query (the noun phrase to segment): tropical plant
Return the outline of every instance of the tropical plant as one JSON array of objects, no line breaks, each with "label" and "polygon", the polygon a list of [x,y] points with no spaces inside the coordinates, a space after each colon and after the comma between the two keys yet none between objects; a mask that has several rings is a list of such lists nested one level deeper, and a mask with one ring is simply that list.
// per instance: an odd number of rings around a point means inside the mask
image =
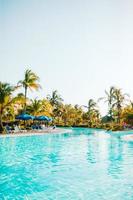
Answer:
[{"label": "tropical plant", "polygon": [[28,89],[32,90],[35,89],[33,90],[38,90],[40,88],[40,84],[37,82],[39,82],[39,78],[35,73],[28,69],[29,70],[26,70],[24,75],[24,79],[19,81],[18,84],[18,86],[22,86],[24,89],[25,102],[24,109],[25,113],[26,111],[26,106],[27,104],[26,105],[27,100],[26,102],[27,97],[27,93]]},{"label": "tropical plant", "polygon": [[6,109],[10,108],[9,107],[13,102],[12,94],[15,89],[16,88],[12,86],[8,83],[4,83],[0,82],[0,131],[3,131],[3,116],[6,112]]},{"label": "tropical plant", "polygon": [[84,113],[82,109],[82,107],[77,104],[74,106],[75,120],[73,125],[76,126],[82,125],[83,121],[83,113]]},{"label": "tropical plant", "polygon": [[88,107],[87,105],[88,113],[90,113],[96,109],[97,107],[97,106],[96,102],[92,99],[91,98],[88,102]]},{"label": "tropical plant", "polygon": [[123,120],[123,122],[127,122],[125,123],[133,125],[133,109],[131,105],[130,104],[128,105],[123,109],[122,110],[122,115],[121,116]]},{"label": "tropical plant", "polygon": [[[93,99],[89,99],[88,105],[83,106],[67,104],[63,104],[63,100],[57,90],[54,90],[51,95],[48,95],[46,99],[37,99],[31,100],[27,98],[27,93],[28,89],[33,90],[33,89],[37,90],[40,88],[39,81],[39,77],[34,73],[30,70],[26,70],[25,73],[24,80],[19,81],[16,87],[11,86],[9,83],[4,83],[0,82],[0,131],[3,131],[3,122],[12,121],[16,118],[14,117],[24,111],[35,116],[42,115],[50,116],[54,118],[54,122],[58,125],[65,126],[83,126],[96,127],[108,129],[113,130],[119,130],[123,129],[123,124],[127,124],[131,128],[133,125],[133,102],[128,100],[128,104],[126,104],[126,98],[127,94],[123,94],[122,90],[111,86],[109,91],[105,91],[106,96],[99,99],[100,100],[104,100],[108,105],[108,111],[107,115],[102,118],[101,117],[97,104]],[[19,87],[24,87],[24,94],[20,93],[13,97],[13,92]],[[82,107],[86,108],[87,110],[82,109]]]},{"label": "tropical plant", "polygon": [[62,103],[63,101],[63,100],[57,90],[54,90],[52,93],[52,95],[47,95],[47,98],[50,102],[53,107],[55,107]]},{"label": "tropical plant", "polygon": [[42,109],[41,114],[44,115],[48,116],[52,116],[53,107],[52,106],[48,100],[47,99],[43,99],[42,102]]},{"label": "tropical plant", "polygon": [[115,88],[114,93],[114,100],[113,107],[116,111],[117,121],[117,123],[120,123],[121,114],[122,112],[122,108],[124,105],[126,100],[126,96],[130,96],[127,94],[123,94],[121,89],[117,88]]},{"label": "tropical plant", "polygon": [[61,116],[62,111],[62,107],[63,103],[62,105],[63,100],[57,90],[54,90],[51,95],[47,95],[47,100],[49,101],[53,108],[52,115],[55,119],[59,121],[60,116]]},{"label": "tropical plant", "polygon": [[88,115],[86,115],[88,119],[88,123],[90,127],[92,127],[94,122],[96,121],[96,118],[99,118],[99,112],[97,107],[97,103],[92,99],[91,98],[88,102],[88,105],[83,107],[87,108],[87,113],[86,114]]},{"label": "tropical plant", "polygon": [[41,100],[33,99],[35,100],[31,100],[31,104],[27,106],[27,112],[35,116],[39,115],[42,111],[43,107],[42,105],[42,101]]},{"label": "tropical plant", "polygon": [[35,99],[33,100],[31,100],[31,102],[27,107],[27,111],[28,113],[33,115],[35,116],[42,115],[51,116],[52,114],[52,106],[48,100],[46,99],[39,100]]},{"label": "tropical plant", "polygon": [[133,101],[130,101],[130,105],[133,110]]},{"label": "tropical plant", "polygon": [[53,107],[53,108],[52,112],[52,116],[54,117],[57,124],[60,124],[60,120],[62,124],[62,115],[64,111],[64,104],[62,103],[60,103]]},{"label": "tropical plant", "polygon": [[109,92],[105,90],[105,92],[106,96],[98,99],[100,100],[98,101],[103,100],[104,100],[104,102],[108,104],[108,114],[110,119],[113,119],[113,106],[115,95],[114,96],[115,91],[115,87],[113,86],[111,86]]},{"label": "tropical plant", "polygon": [[2,116],[3,121],[7,121],[5,122],[10,121],[14,121],[15,117],[15,111],[14,104],[9,105],[11,106],[7,106],[5,110],[4,109],[3,118]]},{"label": "tropical plant", "polygon": [[73,108],[71,104],[67,104],[63,106],[62,119],[64,123],[65,126],[72,126],[74,122],[75,118],[74,108]]}]

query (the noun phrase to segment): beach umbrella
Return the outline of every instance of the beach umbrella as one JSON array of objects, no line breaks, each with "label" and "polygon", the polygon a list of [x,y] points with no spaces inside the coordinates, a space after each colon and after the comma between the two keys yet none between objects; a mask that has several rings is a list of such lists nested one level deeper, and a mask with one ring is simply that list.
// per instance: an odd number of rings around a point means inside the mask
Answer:
[{"label": "beach umbrella", "polygon": [[43,121],[49,121],[49,118],[46,116],[38,116],[34,118],[34,120]]},{"label": "beach umbrella", "polygon": [[27,114],[23,113],[23,114],[16,116],[16,119],[21,120],[33,120],[34,118],[34,116]]}]

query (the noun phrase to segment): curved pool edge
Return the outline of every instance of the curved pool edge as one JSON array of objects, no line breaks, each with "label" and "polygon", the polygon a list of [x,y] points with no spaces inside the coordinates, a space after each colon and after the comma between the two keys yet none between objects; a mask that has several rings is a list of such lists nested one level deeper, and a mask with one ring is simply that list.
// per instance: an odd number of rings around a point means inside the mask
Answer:
[{"label": "curved pool edge", "polygon": [[71,133],[72,131],[72,129],[68,129],[56,128],[57,129],[52,129],[41,131],[37,132],[39,131],[35,132],[30,132],[20,133],[22,132],[16,133],[4,134],[0,134],[0,138],[4,138],[9,137],[7,138],[12,137],[18,137],[33,136],[38,136],[36,135],[40,136],[38,135],[42,136],[46,134],[58,134]]}]

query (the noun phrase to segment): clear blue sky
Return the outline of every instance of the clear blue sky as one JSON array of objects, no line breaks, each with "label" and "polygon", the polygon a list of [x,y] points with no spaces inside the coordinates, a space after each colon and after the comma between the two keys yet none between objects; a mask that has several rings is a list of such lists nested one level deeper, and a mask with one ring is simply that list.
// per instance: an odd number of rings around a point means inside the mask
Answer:
[{"label": "clear blue sky", "polygon": [[122,88],[124,92],[129,93],[133,98],[133,10],[133,0],[55,0],[0,0],[0,72],[0,80],[15,84],[19,80],[23,78],[24,69],[30,68],[40,76],[42,88],[44,89],[39,92],[32,93],[32,97],[40,97],[45,96],[53,90],[56,89],[60,92],[66,103],[79,104],[86,104],[89,98],[96,98],[104,96],[104,90],[109,88],[112,85]]}]

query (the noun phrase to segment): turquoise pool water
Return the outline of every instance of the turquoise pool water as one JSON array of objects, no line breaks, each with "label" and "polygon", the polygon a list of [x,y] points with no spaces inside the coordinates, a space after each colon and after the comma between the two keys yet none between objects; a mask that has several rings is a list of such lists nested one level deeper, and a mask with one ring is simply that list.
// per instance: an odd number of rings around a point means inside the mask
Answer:
[{"label": "turquoise pool water", "polygon": [[0,138],[0,200],[76,200],[133,200],[133,142],[124,142],[118,137],[111,136],[103,131],[99,131],[92,129],[73,129],[73,133],[57,134],[47,134],[39,136],[18,137]]}]

